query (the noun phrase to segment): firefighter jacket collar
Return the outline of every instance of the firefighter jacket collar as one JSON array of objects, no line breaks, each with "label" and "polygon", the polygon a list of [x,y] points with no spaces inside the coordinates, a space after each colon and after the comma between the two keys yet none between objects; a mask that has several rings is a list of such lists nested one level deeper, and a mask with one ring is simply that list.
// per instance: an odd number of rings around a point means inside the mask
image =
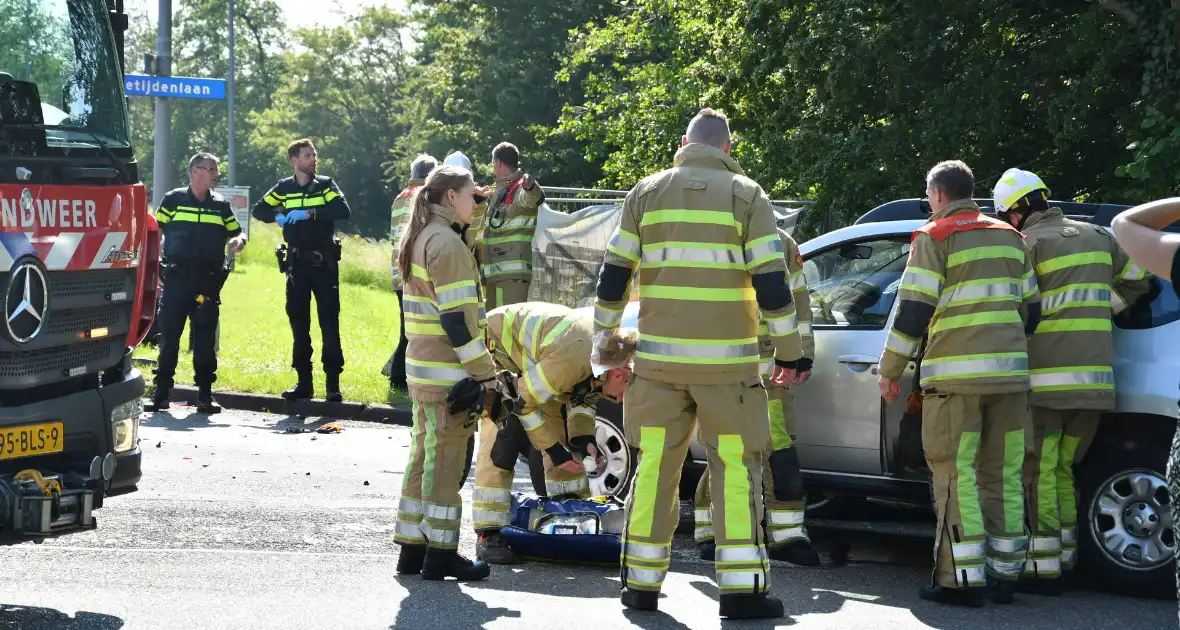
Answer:
[{"label": "firefighter jacket collar", "polygon": [[456,215],[453,207],[450,207],[432,203],[427,205],[432,215],[438,217],[446,222],[456,233],[460,233],[466,226]]},{"label": "firefighter jacket collar", "polygon": [[1054,223],[1060,223],[1064,221],[1065,217],[1063,211],[1058,208],[1054,207],[1047,210],[1030,214],[1026,219],[1022,230],[1027,230],[1035,225]]},{"label": "firefighter jacket collar", "polygon": [[727,170],[735,174],[744,175],[745,171],[733,158],[718,148],[702,144],[687,144],[679,149],[675,155],[673,163],[675,167],[699,167],[721,169]]},{"label": "firefighter jacket collar", "polygon": [[425,182],[425,178],[410,178],[407,183],[407,188],[414,186],[422,186]]},{"label": "firefighter jacket collar", "polygon": [[931,215],[930,220],[935,220],[945,218],[959,213],[968,212],[979,212],[979,206],[972,200],[967,199],[955,201],[950,203],[940,211]]},{"label": "firefighter jacket collar", "polygon": [[500,178],[498,180],[498,185],[501,187],[506,188],[510,187],[523,176],[523,172],[521,169],[517,169],[514,173],[506,177]]}]

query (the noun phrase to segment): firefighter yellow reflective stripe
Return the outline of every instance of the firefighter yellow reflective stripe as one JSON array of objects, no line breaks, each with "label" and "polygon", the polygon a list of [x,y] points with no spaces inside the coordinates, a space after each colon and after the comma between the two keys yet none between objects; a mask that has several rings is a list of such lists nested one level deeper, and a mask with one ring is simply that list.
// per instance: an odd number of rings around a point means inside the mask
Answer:
[{"label": "firefighter yellow reflective stripe", "polygon": [[805,274],[802,270],[800,270],[790,274],[789,279],[789,285],[792,293],[794,293],[807,289]]},{"label": "firefighter yellow reflective stripe", "polygon": [[1058,332],[1076,332],[1085,331],[1112,332],[1112,324],[1109,319],[1091,318],[1075,318],[1073,319],[1065,319],[1043,320],[1038,325],[1035,334],[1044,334]]},{"label": "firefighter yellow reflective stripe", "polygon": [[524,377],[525,384],[536,403],[540,404],[548,401],[559,395],[549,383],[540,365],[535,363],[526,370]]},{"label": "firefighter yellow reflective stripe", "polygon": [[453,548],[457,546],[459,539],[459,532],[457,528],[452,529],[433,525],[425,521],[421,527],[423,533],[429,542],[443,548]]},{"label": "firefighter yellow reflective stripe", "polygon": [[617,228],[611,237],[607,249],[617,255],[634,263],[640,261],[640,243],[637,236],[625,230]]},{"label": "firefighter yellow reflective stripe", "polygon": [[[756,536],[751,524],[750,479],[749,472],[743,463],[744,451],[742,436],[730,434],[718,435],[717,454],[724,466],[724,479],[723,483],[725,514],[725,533],[727,538],[739,540],[748,538],[752,539]],[[718,548],[717,560],[722,560],[721,548]]]},{"label": "firefighter yellow reflective stripe", "polygon": [[433,322],[424,322],[412,318],[414,317],[409,314],[406,318],[406,336],[446,336],[445,331],[437,320]]},{"label": "firefighter yellow reflective stripe", "polygon": [[465,365],[489,355],[488,351],[481,337],[476,339],[455,350],[456,354],[460,360]]},{"label": "firefighter yellow reflective stripe", "polygon": [[430,278],[429,274],[425,268],[411,263],[411,276],[417,278],[430,282]]},{"label": "firefighter yellow reflective stripe", "polygon": [[574,318],[570,317],[566,317],[561,320],[545,337],[541,344],[542,347],[547,346],[553,343],[574,324]]},{"label": "firefighter yellow reflective stripe", "polygon": [[504,510],[494,510],[479,508],[472,509],[472,519],[474,528],[478,530],[482,528],[489,528],[502,527],[511,524],[511,520],[506,506]]},{"label": "firefighter yellow reflective stripe", "polygon": [[520,217],[509,220],[496,227],[489,224],[492,232],[501,232],[519,229],[528,229],[535,228],[536,224],[536,216],[530,216],[528,217]]},{"label": "firefighter yellow reflective stripe", "polygon": [[499,340],[503,348],[503,352],[511,358],[515,357],[514,356],[512,329],[515,323],[516,314],[514,310],[508,310],[503,316]]},{"label": "firefighter yellow reflective stripe", "polygon": [[411,544],[424,544],[424,537],[418,523],[409,523],[399,520],[395,523],[395,540]]},{"label": "firefighter yellow reflective stripe", "polygon": [[777,318],[771,318],[766,320],[768,331],[771,336],[783,336],[797,333],[799,328],[797,315],[794,312],[786,316]]},{"label": "firefighter yellow reflective stripe", "polygon": [[808,536],[804,527],[800,526],[792,526],[788,527],[778,527],[768,528],[767,534],[768,546],[775,547],[792,540],[799,539],[807,540]]},{"label": "firefighter yellow reflective stripe", "polygon": [[407,380],[413,383],[427,385],[437,385],[448,386],[468,377],[468,372],[461,365],[443,362],[423,361],[407,358],[406,362]]},{"label": "firefighter yellow reflective stripe", "polygon": [[987,246],[964,249],[948,255],[946,266],[949,268],[975,261],[1001,259],[1013,259],[1023,263],[1025,259],[1025,252],[1022,248],[1009,246]]},{"label": "firefighter yellow reflective stripe", "polygon": [[908,336],[901,333],[894,327],[887,338],[886,349],[895,353],[905,358],[912,358],[917,354],[920,344],[920,340]]},{"label": "firefighter yellow reflective stripe", "polygon": [[1023,293],[1020,283],[1016,279],[1008,278],[994,278],[996,279],[973,280],[946,287],[937,307],[941,310],[953,307],[974,304],[1011,301],[1018,303],[1022,301]]},{"label": "firefighter yellow reflective stripe", "polygon": [[1006,310],[1004,311],[989,311],[960,315],[939,317],[931,330],[931,335],[950,330],[976,326],[1006,324],[1023,324],[1020,314],[1017,310]]},{"label": "firefighter yellow reflective stripe", "polygon": [[761,563],[767,560],[764,550],[756,545],[718,545],[716,550],[715,559],[718,564],[727,563]]},{"label": "firefighter yellow reflective stripe", "polygon": [[423,513],[423,503],[419,500],[403,497],[399,501],[397,512],[399,520],[404,516],[407,522],[419,522],[420,519],[409,517],[413,516],[420,517]]},{"label": "firefighter yellow reflective stripe", "polygon": [[1022,281],[1023,297],[1027,302],[1039,294],[1039,288],[1035,273],[1031,269],[1023,275]]},{"label": "firefighter yellow reflective stripe", "polygon": [[506,504],[510,503],[512,498],[510,489],[485,486],[476,486],[473,491],[473,503]]},{"label": "firefighter yellow reflective stripe", "polygon": [[533,431],[541,427],[544,423],[543,414],[538,410],[534,410],[534,411],[519,417],[522,424],[527,431]]},{"label": "firefighter yellow reflective stripe", "polygon": [[[993,550],[997,552],[1006,554],[1023,552],[1028,548],[1028,540],[1023,537],[1008,538],[987,536],[987,545]],[[1023,436],[1022,432],[1013,432],[1005,436],[1007,442],[1007,438],[1011,435]],[[1020,449],[1023,450],[1023,438],[1020,436]],[[1020,478],[1020,474],[1016,474],[1015,479],[1019,484]],[[1021,529],[1018,523],[1016,529]],[[1020,495],[1016,494],[1019,501]]]},{"label": "firefighter yellow reflective stripe", "polygon": [[665,286],[641,285],[639,290],[641,298],[717,302],[742,302],[755,300],[756,296],[754,288],[716,288]]},{"label": "firefighter yellow reflective stripe", "polygon": [[782,400],[772,398],[768,400],[768,412],[770,423],[771,447],[773,451],[780,451],[791,447],[793,443],[790,435],[787,430]]},{"label": "firefighter yellow reflective stripe", "polygon": [[940,296],[942,285],[946,279],[940,274],[908,264],[898,290],[908,290],[927,295],[936,299]]},{"label": "firefighter yellow reflective stripe", "polygon": [[448,311],[469,304],[479,304],[478,291],[474,281],[461,281],[441,286],[435,288],[438,306],[440,311]]},{"label": "firefighter yellow reflective stripe", "polygon": [[[1010,431],[1004,434],[1002,492],[1002,498],[1004,513],[1004,528],[1005,532],[1022,531],[1024,526],[1022,468],[1025,456],[1025,433],[1023,428],[1016,431]],[[1022,545],[1027,546],[1027,539],[1021,538]]]},{"label": "firefighter yellow reflective stripe", "polygon": [[1147,275],[1145,270],[1129,259],[1124,268],[1118,276],[1118,279],[1123,280],[1143,280]]},{"label": "firefighter yellow reflective stripe", "polygon": [[1080,390],[1114,390],[1114,377],[1112,368],[1103,366],[1088,366],[1082,367],[1048,368],[1030,370],[1031,390],[1037,392]]},{"label": "firefighter yellow reflective stripe", "polygon": [[798,331],[801,336],[807,337],[813,335],[813,330],[811,322],[799,322],[798,327]]},{"label": "firefighter yellow reflective stripe", "polygon": [[651,562],[670,561],[670,545],[663,545],[644,543],[633,541],[628,541],[625,548],[625,556],[629,559]]},{"label": "firefighter yellow reflective stripe", "polygon": [[982,560],[985,556],[985,544],[982,542],[970,542],[966,543],[958,543],[952,544],[952,555],[955,561],[974,560]]},{"label": "firefighter yellow reflective stripe", "polygon": [[612,329],[620,326],[623,315],[623,309],[612,309],[607,307],[597,301],[594,308],[595,318],[595,324],[603,328]]},{"label": "firefighter yellow reflective stripe", "polygon": [[1048,259],[1036,265],[1036,271],[1038,275],[1043,275],[1071,267],[1090,264],[1098,264],[1113,265],[1112,257],[1109,252],[1085,252]]},{"label": "firefighter yellow reflective stripe", "polygon": [[1085,307],[1096,307],[1103,308],[1111,305],[1111,291],[1109,285],[1101,283],[1080,283],[1065,286],[1041,293],[1043,315],[1050,315],[1066,308]]},{"label": "firefighter yellow reflective stripe", "polygon": [[483,240],[484,244],[489,245],[494,245],[517,242],[531,243],[532,239],[532,235],[528,234],[519,234],[513,235],[488,238]]},{"label": "firefighter yellow reflective stripe", "polygon": [[542,321],[546,316],[542,314],[534,314],[527,318],[522,328],[520,341],[530,356],[536,356],[537,345],[537,341],[536,337],[540,330]]},{"label": "firefighter yellow reflective stripe", "polygon": [[921,368],[921,377],[922,383],[971,378],[980,378],[994,376],[1016,376],[1028,374],[1028,359],[1024,352],[964,355],[923,360]]},{"label": "firefighter yellow reflective stripe", "polygon": [[692,339],[674,338],[649,335],[641,335],[638,345],[636,355],[646,359],[666,362],[706,364],[704,363],[731,364],[758,363],[760,354],[757,338],[724,339]]},{"label": "firefighter yellow reflective stripe", "polygon": [[513,273],[522,273],[530,271],[529,264],[524,261],[507,261],[484,265],[484,269],[485,277],[488,277]]},{"label": "firefighter yellow reflective stripe", "polygon": [[640,223],[640,228],[663,223],[678,223],[709,224],[733,227],[741,237],[743,230],[742,225],[735,217],[731,211],[695,210],[660,210],[645,212]]},{"label": "firefighter yellow reflective stripe", "polygon": [[783,526],[804,525],[804,514],[803,510],[767,510],[767,520],[769,525]]},{"label": "firefighter yellow reflective stripe", "polygon": [[424,515],[428,518],[440,520],[456,520],[460,518],[461,514],[461,506],[430,503],[424,503]]},{"label": "firefighter yellow reflective stripe", "polygon": [[427,297],[404,295],[402,306],[404,312],[419,315],[430,316],[436,319],[439,315],[438,310],[431,299]]},{"label": "firefighter yellow reflective stripe", "polygon": [[[666,428],[659,426],[641,426],[639,440],[640,457],[635,481],[633,502],[627,516],[626,534],[647,538],[651,536],[654,520],[654,511],[656,496],[659,489],[659,477],[666,438]],[[627,553],[631,555],[632,541],[627,540]]]},{"label": "firefighter yellow reflective stripe", "polygon": [[1116,291],[1112,290],[1110,293],[1111,297],[1110,304],[1113,314],[1117,315],[1126,309],[1128,305],[1123,297]]},{"label": "firefighter yellow reflective stripe", "polygon": [[742,256],[742,249],[736,245],[692,242],[662,242],[642,246],[642,265],[647,268],[678,267],[694,267],[724,269],[745,269],[746,265]]},{"label": "firefighter yellow reflective stripe", "polygon": [[[975,465],[981,433],[968,431],[961,434],[957,448],[955,465],[958,474],[957,485],[957,493],[964,537],[976,537],[985,535],[979,498]],[[925,368],[923,364],[923,376],[925,376]]]},{"label": "firefighter yellow reflective stripe", "polygon": [[768,262],[781,258],[784,252],[783,244],[777,233],[746,242],[744,253],[746,269],[752,270]]}]

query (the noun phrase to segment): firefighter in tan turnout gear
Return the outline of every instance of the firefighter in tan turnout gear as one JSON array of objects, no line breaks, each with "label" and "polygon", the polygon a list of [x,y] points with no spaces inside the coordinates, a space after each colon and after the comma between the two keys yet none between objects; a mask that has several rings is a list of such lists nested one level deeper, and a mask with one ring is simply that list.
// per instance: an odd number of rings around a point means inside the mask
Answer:
[{"label": "firefighter in tan turnout gear", "polygon": [[[796,421],[790,384],[779,385],[772,382],[774,346],[769,336],[767,325],[763,322],[759,340],[762,351],[761,373],[768,392],[768,411],[771,437],[763,467],[766,539],[770,558],[807,566],[817,566],[821,560],[812,545],[804,524],[805,498],[798,456],[794,446],[796,435]],[[810,298],[804,274],[802,257],[795,241],[785,230],[779,229],[779,237],[783,245],[804,356],[797,364],[798,375],[792,384],[801,384],[808,380],[814,356],[814,338],[811,328]],[[711,476],[707,468],[698,485],[695,498],[695,538],[701,558],[711,561],[715,559],[716,546],[713,535],[712,512],[709,508]]]},{"label": "firefighter in tan turnout gear", "polygon": [[460,236],[478,201],[469,171],[445,165],[432,171],[413,199],[411,214],[398,259],[398,267],[405,281],[403,308],[409,341],[406,362],[407,379],[413,404],[412,450],[403,480],[394,538],[402,547],[397,566],[398,574],[422,574],[423,579],[440,580],[453,576],[461,580],[480,580],[491,573],[487,563],[467,560],[457,553],[462,506],[459,494],[469,441],[476,425],[468,413],[450,413],[446,400],[451,387],[469,377],[494,390],[496,368],[483,340],[482,303],[475,260]]},{"label": "firefighter in tan turnout gear", "polygon": [[497,307],[527,301],[532,267],[531,241],[536,227],[538,208],[545,198],[543,190],[531,175],[521,172],[519,150],[506,141],[495,148],[492,155],[496,186],[484,215],[479,248],[483,256],[482,269],[487,296],[486,308],[489,312]]},{"label": "firefighter in tan turnout gear", "polygon": [[881,395],[891,402],[901,394],[896,383],[927,337],[919,370],[922,393],[922,443],[930,469],[937,516],[935,582],[921,589],[921,598],[943,603],[979,606],[985,601],[980,587],[989,586],[996,603],[1010,603],[1027,552],[1021,474],[1025,453],[1025,430],[1031,423],[1028,401],[1029,378],[1026,336],[1036,329],[1041,309],[1036,279],[1021,234],[1008,224],[983,216],[972,199],[974,177],[965,163],[954,161],[937,164],[926,177],[932,219],[915,234],[899,290],[900,305],[880,361]]},{"label": "firefighter in tan turnout gear", "polygon": [[1049,207],[1047,185],[1033,173],[1011,168],[1001,178],[993,191],[997,215],[1024,233],[1041,292],[1042,319],[1028,345],[1034,434],[1027,437],[1033,444],[1024,466],[1024,480],[1031,536],[1029,556],[1020,585],[1021,590],[1057,596],[1063,591],[1060,576],[1074,568],[1077,554],[1077,510],[1073,466],[1083,458],[1096,432],[1102,412],[1115,408],[1114,355],[1111,317],[1150,292],[1150,284],[1146,272],[1130,260],[1108,232],[1101,227],[1067,219],[1061,209]]},{"label": "firefighter in tan turnout gear", "polygon": [[[415,191],[423,185],[427,176],[437,166],[437,160],[430,155],[422,154],[415,158],[410,167],[410,177],[406,187],[397,196],[392,204],[390,237],[393,251],[391,270],[391,287],[397,296],[400,304],[404,301],[403,289],[404,281],[397,267],[397,258],[410,216],[412,199]],[[400,334],[399,343],[382,373],[389,378],[392,385],[402,389],[407,387],[405,368],[405,354],[408,342],[405,332],[405,322],[403,314],[400,320]]]},{"label": "firefighter in tan turnout gear", "polygon": [[[600,393],[621,402],[631,372],[629,366],[638,334],[631,330],[610,360],[621,366],[603,372],[591,364],[593,316],[555,304],[528,302],[498,308],[488,313],[487,344],[498,367],[512,375],[514,398],[508,390],[501,393],[501,406],[511,397],[516,408],[497,419],[486,413],[481,420],[480,443],[473,496],[473,525],[479,535],[478,558],[492,564],[513,564],[519,560],[499,536],[500,528],[509,524],[512,482],[517,456],[529,442],[543,455],[547,496],[590,497],[590,488],[582,462],[588,457],[598,456],[594,440],[597,397]],[[563,420],[562,407],[567,408],[567,419]]]},{"label": "firefighter in tan turnout gear", "polygon": [[678,487],[682,465],[698,421],[713,475],[711,492],[721,616],[733,618],[781,618],[783,603],[768,595],[769,563],[761,532],[763,451],[770,440],[766,393],[759,372],[759,308],[776,350],[776,381],[793,380],[802,353],[780,239],[768,197],[728,154],[731,142],[727,119],[708,108],[692,119],[672,168],[643,179],[624,199],[619,226],[611,237],[598,282],[595,309],[595,353],[610,345],[621,322],[636,268],[639,288],[639,341],[632,380],[624,401],[625,433],[640,454],[633,490],[628,498],[621,571],[623,606],[640,610],[654,610],[671,561],[671,540],[678,521]]}]

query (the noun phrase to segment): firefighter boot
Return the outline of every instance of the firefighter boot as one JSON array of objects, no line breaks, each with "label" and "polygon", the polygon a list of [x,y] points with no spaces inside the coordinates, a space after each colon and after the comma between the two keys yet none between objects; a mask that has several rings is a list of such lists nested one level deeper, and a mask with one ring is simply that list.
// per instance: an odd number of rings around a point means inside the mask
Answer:
[{"label": "firefighter boot", "polygon": [[746,594],[724,594],[720,595],[719,613],[721,618],[732,619],[765,619],[780,618],[784,616],[784,607],[781,600],[764,594]]},{"label": "firefighter boot", "polygon": [[432,581],[439,581],[444,580],[448,577],[453,577],[460,581],[475,581],[482,580],[490,575],[490,567],[486,562],[478,560],[473,562],[458,554],[457,550],[449,549],[430,548],[426,551],[421,573],[422,579]]},{"label": "firefighter boot", "polygon": [[197,412],[209,415],[220,413],[222,409],[213,399],[210,386],[200,386],[198,394],[198,404],[196,408]]},{"label": "firefighter boot", "polygon": [[325,398],[326,402],[335,403],[339,403],[343,401],[343,399],[339,384],[339,374],[325,374],[326,384],[326,394]]},{"label": "firefighter boot", "polygon": [[427,549],[425,545],[400,545],[400,552],[395,572],[399,575],[408,575],[419,574],[422,570]]},{"label": "firefighter boot", "polygon": [[477,559],[493,565],[511,565],[520,563],[520,559],[514,551],[510,549],[498,531],[480,534],[477,546]]},{"label": "firefighter boot", "polygon": [[149,412],[160,412],[167,411],[170,407],[170,401],[169,397],[170,387],[157,384],[154,392],[150,400],[149,405],[145,406],[145,410]]},{"label": "firefighter boot", "polygon": [[782,546],[774,548],[768,550],[770,559],[785,561],[798,566],[819,566],[821,562],[818,554],[813,547],[810,541],[806,539],[795,539]]},{"label": "firefighter boot", "polygon": [[622,604],[626,607],[630,609],[642,611],[656,611],[658,607],[659,592],[651,591],[644,591],[632,590],[624,587],[620,599]]},{"label": "firefighter boot", "polygon": [[988,593],[994,603],[1001,605],[1012,605],[1015,601],[1014,594],[1017,587],[1016,581],[1003,580],[999,580],[987,577],[987,587]]},{"label": "firefighter boot", "polygon": [[298,379],[297,383],[294,387],[283,392],[282,397],[287,400],[311,399],[313,394],[313,389],[311,372],[300,370],[298,373]]},{"label": "firefighter boot", "polygon": [[715,540],[709,540],[698,543],[697,546],[700,559],[707,561],[715,561],[716,547]]},{"label": "firefighter boot", "polygon": [[922,588],[919,593],[920,598],[927,601],[951,605],[971,607],[982,607],[984,603],[984,596],[980,588],[968,588],[962,589],[945,587],[940,585],[927,585]]}]

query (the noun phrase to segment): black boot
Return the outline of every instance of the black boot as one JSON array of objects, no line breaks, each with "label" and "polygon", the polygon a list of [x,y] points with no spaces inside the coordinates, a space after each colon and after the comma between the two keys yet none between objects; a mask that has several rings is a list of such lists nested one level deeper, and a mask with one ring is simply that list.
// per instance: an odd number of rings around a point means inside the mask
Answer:
[{"label": "black boot", "polygon": [[1063,578],[1046,579],[1022,578],[1016,583],[1016,591],[1021,593],[1052,597],[1060,597],[1064,594],[1065,586],[1063,582]]},{"label": "black boot", "polygon": [[447,550],[435,548],[429,548],[426,552],[421,572],[422,578],[426,580],[435,581],[443,580],[449,577],[453,577],[460,581],[476,581],[484,579],[490,575],[490,568],[488,564],[478,560],[473,562],[458,554],[457,550]]},{"label": "black boot", "polygon": [[212,396],[211,388],[207,386],[199,387],[198,398],[198,404],[196,408],[197,412],[209,415],[220,413],[222,409],[214,400]]},{"label": "black boot", "polygon": [[477,546],[477,559],[491,564],[502,565],[512,565],[520,563],[520,558],[507,544],[498,531],[480,534]]},{"label": "black boot", "polygon": [[951,605],[971,607],[981,607],[985,604],[982,589],[976,588],[959,589],[946,587],[938,585],[932,586],[923,586],[919,593],[920,598],[927,601]]},{"label": "black boot", "polygon": [[624,588],[619,599],[626,608],[642,611],[656,611],[658,607],[659,592],[651,591],[641,591]]},{"label": "black boot", "polygon": [[344,400],[340,391],[339,380],[339,374],[329,374],[325,373],[326,383],[326,394],[325,398],[326,402],[335,403],[339,403]]},{"label": "black boot", "polygon": [[170,407],[170,402],[169,397],[170,387],[157,384],[150,400],[149,404],[145,406],[145,411],[152,412],[160,412],[167,411]]},{"label": "black boot", "polygon": [[776,560],[782,560],[798,566],[817,566],[821,564],[819,556],[808,539],[799,538],[789,541],[786,545],[769,549],[769,558]]},{"label": "black boot", "polygon": [[426,545],[400,545],[400,551],[396,568],[396,572],[400,575],[409,575],[418,574],[422,571],[427,549]]},{"label": "black boot", "polygon": [[287,400],[312,399],[313,391],[312,379],[310,371],[304,371],[300,370],[298,373],[298,382],[294,387],[283,392],[282,397]]},{"label": "black boot", "polygon": [[780,618],[784,616],[784,607],[781,600],[765,594],[721,594],[720,598],[719,613],[721,618],[734,619],[765,619]]},{"label": "black boot", "polygon": [[697,543],[698,552],[700,559],[707,561],[715,561],[716,547],[714,539]]},{"label": "black boot", "polygon": [[1015,601],[1014,595],[1016,591],[1017,582],[1013,580],[1000,580],[989,577],[987,579],[987,590],[993,602],[1000,605],[1012,605]]}]

